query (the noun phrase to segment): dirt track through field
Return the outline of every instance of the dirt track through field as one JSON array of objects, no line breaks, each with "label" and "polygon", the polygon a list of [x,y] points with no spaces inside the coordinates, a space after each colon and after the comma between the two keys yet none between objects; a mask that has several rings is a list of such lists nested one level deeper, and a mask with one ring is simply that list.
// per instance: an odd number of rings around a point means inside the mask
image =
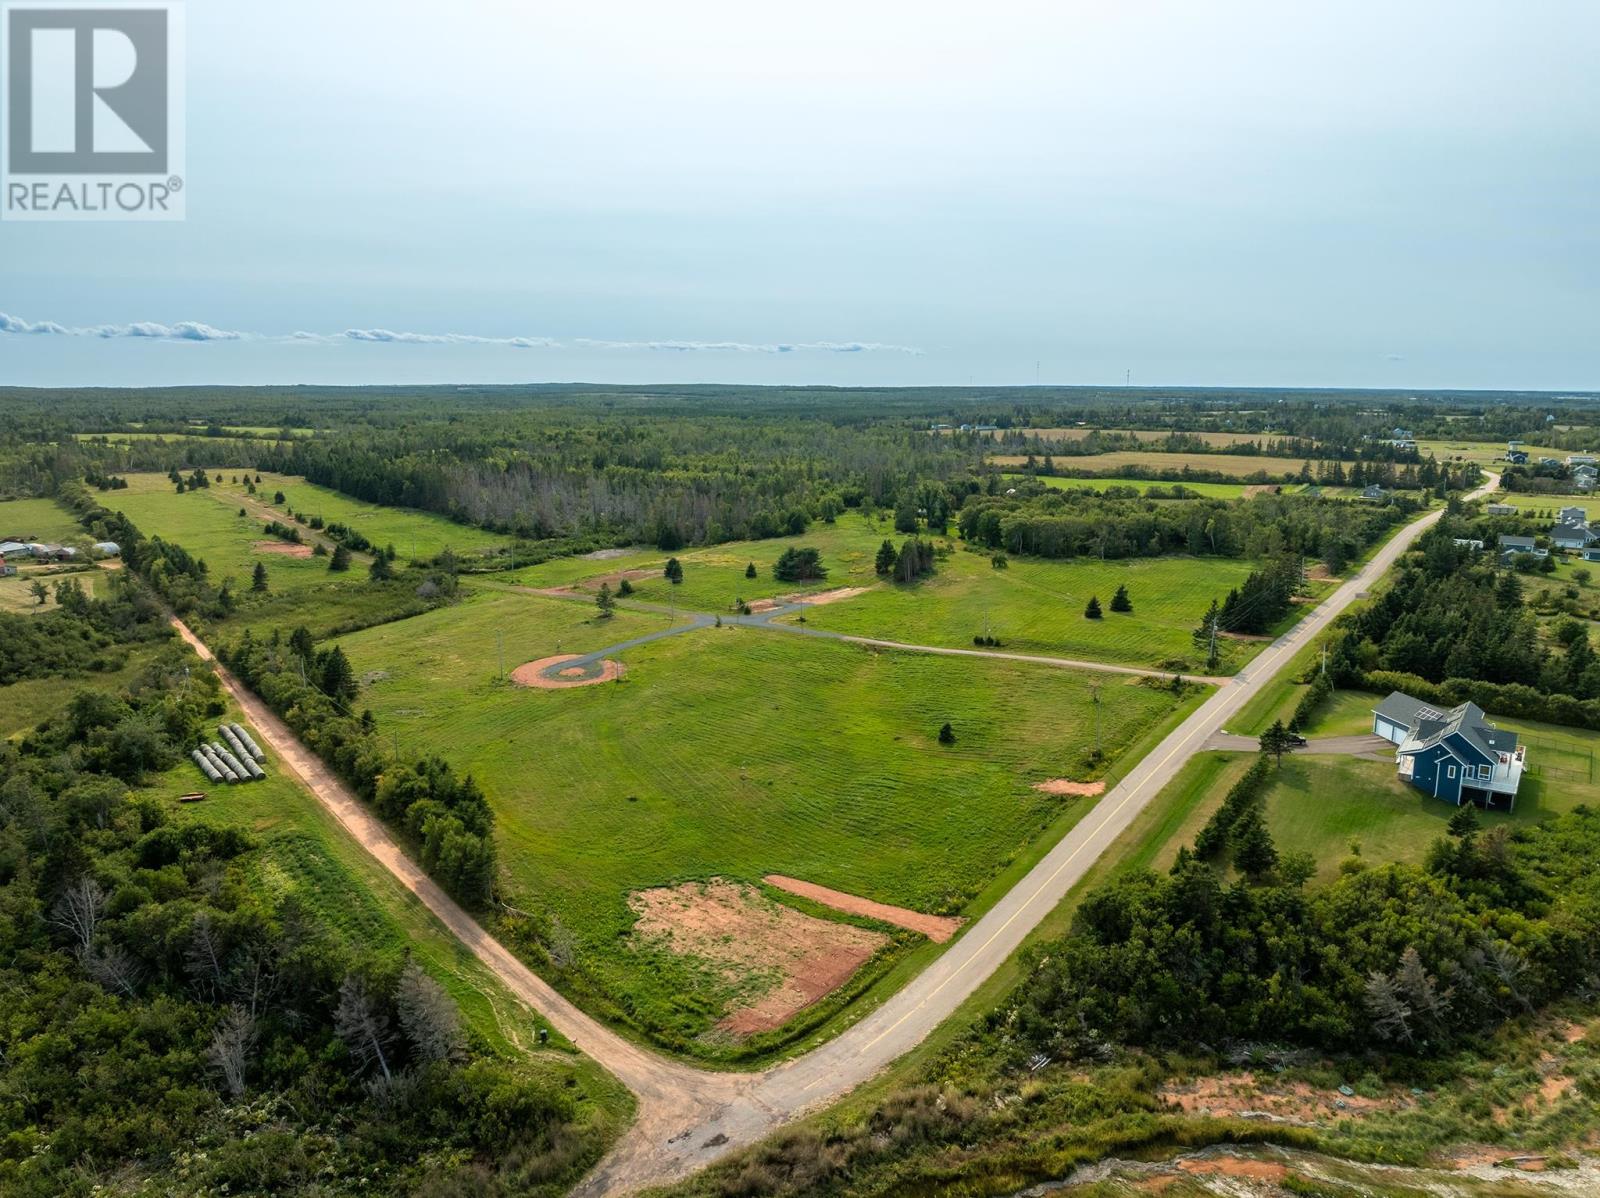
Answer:
[{"label": "dirt track through field", "polygon": [[[516,994],[636,1093],[637,1121],[574,1193],[586,1196],[622,1194],[680,1179],[855,1089],[923,1040],[1005,962],[1189,759],[1308,644],[1384,575],[1413,540],[1443,515],[1437,510],[1402,528],[1369,562],[1174,729],[1066,834],[1018,883],[908,984],[830,1042],[760,1073],[728,1074],[699,1069],[659,1056],[605,1028],[543,982],[478,924],[409,860],[386,830],[259,699],[218,664],[218,674],[262,737],[350,833]],[[205,660],[214,656],[175,616],[171,622]],[[1468,498],[1480,497],[1499,483],[1492,474],[1488,485]]]},{"label": "dirt track through field", "polygon": [[923,934],[936,943],[944,943],[952,938],[965,921],[956,917],[933,915],[877,902],[801,880],[775,874],[766,876],[763,880],[774,887],[843,912],[860,915]]}]

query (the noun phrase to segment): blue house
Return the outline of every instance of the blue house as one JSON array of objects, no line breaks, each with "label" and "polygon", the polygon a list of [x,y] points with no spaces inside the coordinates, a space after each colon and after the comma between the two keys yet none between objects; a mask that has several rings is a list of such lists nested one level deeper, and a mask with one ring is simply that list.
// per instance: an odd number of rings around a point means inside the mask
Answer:
[{"label": "blue house", "polygon": [[1459,806],[1469,802],[1487,809],[1511,811],[1525,766],[1525,747],[1517,743],[1516,734],[1496,728],[1476,705],[1468,701],[1445,712],[1396,690],[1374,710],[1373,732],[1396,745],[1397,776],[1423,792]]}]

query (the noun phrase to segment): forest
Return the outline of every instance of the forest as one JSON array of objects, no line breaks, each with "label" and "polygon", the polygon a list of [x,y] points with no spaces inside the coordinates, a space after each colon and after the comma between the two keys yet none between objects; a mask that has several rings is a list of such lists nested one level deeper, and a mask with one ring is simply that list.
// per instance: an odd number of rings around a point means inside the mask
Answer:
[{"label": "forest", "polygon": [[[134,789],[167,767],[224,711],[218,683],[177,646],[157,651],[123,690],[79,690],[61,714],[0,748],[0,1082],[7,1134],[0,1141],[0,1191],[26,1198],[91,1193],[107,1164],[148,1176],[164,1192],[306,1192],[351,1194],[562,1192],[600,1150],[578,1118],[570,1094],[490,1051],[466,1030],[451,997],[416,963],[372,960],[339,945],[300,900],[263,884],[255,840],[241,829],[172,818],[163,803]],[[139,603],[130,585],[113,601],[41,616],[39,623],[126,624],[126,637],[151,640],[167,631],[154,605]]]},{"label": "forest", "polygon": [[1492,560],[1455,541],[1468,532],[1491,537],[1493,532],[1449,519],[1422,537],[1416,553],[1399,567],[1391,585],[1369,605],[1340,619],[1330,655],[1330,671],[1337,685],[1382,691],[1397,689],[1449,706],[1470,698],[1488,712],[1600,729],[1600,664],[1585,622],[1569,617],[1556,622],[1548,639],[1542,634],[1539,617],[1526,603],[1524,580],[1514,571],[1496,571]]}]

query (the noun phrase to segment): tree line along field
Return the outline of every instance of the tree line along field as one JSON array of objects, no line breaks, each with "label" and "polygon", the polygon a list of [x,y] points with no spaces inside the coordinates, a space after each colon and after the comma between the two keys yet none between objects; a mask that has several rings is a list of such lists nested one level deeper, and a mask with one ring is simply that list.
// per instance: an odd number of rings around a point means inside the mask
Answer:
[{"label": "tree line along field", "polygon": [[999,430],[989,435],[998,441],[1013,433],[1049,441],[1072,441],[1083,440],[1093,432],[1117,433],[1133,436],[1142,441],[1159,442],[1180,431],[1186,436],[1194,437],[1214,447],[1224,447],[1270,441],[1285,434],[1174,430],[1170,429],[1156,430],[1074,427],[1073,428],[1018,428]]},{"label": "tree line along field", "polygon": [[[1157,451],[1114,451],[1058,462],[1058,466],[1070,464],[1074,470],[1083,470],[1114,477],[1121,468],[1136,467],[1158,470],[1213,472],[1246,479],[1261,472],[1273,477],[1298,474],[1306,459],[1227,454],[1168,453]],[[1027,463],[1027,455],[996,454],[989,457],[988,462],[1004,469],[1020,467]]]},{"label": "tree line along field", "polygon": [[[499,636],[511,661],[586,650],[637,632],[644,615],[599,622],[583,604],[515,594],[471,599],[461,606],[352,634],[339,641],[358,668],[376,675],[362,699],[402,743],[435,750],[480,781],[495,811],[507,900],[514,908],[557,915],[578,941],[574,974],[551,979],[588,993],[644,1029],[698,1035],[711,1031],[726,996],[715,978],[657,954],[645,959],[630,946],[630,893],[713,875],[753,882],[774,871],[919,911],[957,911],[1072,802],[1033,790],[1036,781],[1097,776],[1105,765],[1091,761],[1096,721],[1091,686],[1101,683],[1098,723],[1108,761],[1181,703],[1167,688],[1013,663],[887,652],[750,628],[706,628],[628,650],[623,681],[565,691],[523,689],[495,679]],[[956,742],[940,745],[937,732],[948,721]]]},{"label": "tree line along field", "polygon": [[[1235,499],[1245,497],[1249,485],[1244,483],[1193,482],[1177,484],[1170,482],[1102,476],[1084,477],[1071,477],[1048,475],[1011,474],[1004,476],[1010,484],[1035,480],[1050,488],[1062,490],[1104,490],[1111,487],[1131,487],[1143,496],[1154,489],[1162,493],[1170,492],[1173,487],[1179,485],[1196,495],[1212,498]],[[1282,489],[1283,494],[1297,494],[1305,488],[1305,484],[1285,484]]]}]

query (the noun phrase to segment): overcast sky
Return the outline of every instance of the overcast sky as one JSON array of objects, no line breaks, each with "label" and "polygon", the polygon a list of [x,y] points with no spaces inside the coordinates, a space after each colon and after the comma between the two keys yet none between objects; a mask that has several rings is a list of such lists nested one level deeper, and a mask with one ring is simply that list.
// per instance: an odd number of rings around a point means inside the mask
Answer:
[{"label": "overcast sky", "polygon": [[1600,5],[1591,0],[1283,3],[1008,2],[543,4],[526,0],[195,0],[188,9],[188,221],[178,224],[0,223],[0,308],[17,332],[0,333],[0,383],[687,381],[907,383],[1136,383],[1600,388]]}]

